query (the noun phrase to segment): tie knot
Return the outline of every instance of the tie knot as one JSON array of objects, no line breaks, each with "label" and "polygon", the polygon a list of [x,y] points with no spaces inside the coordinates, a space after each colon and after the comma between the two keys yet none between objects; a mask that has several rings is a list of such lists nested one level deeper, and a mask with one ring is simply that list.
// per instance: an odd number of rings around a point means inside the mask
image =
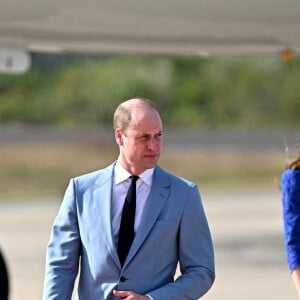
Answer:
[{"label": "tie knot", "polygon": [[131,178],[132,182],[136,183],[135,182],[139,179],[139,176],[135,175],[133,175],[128,178]]}]

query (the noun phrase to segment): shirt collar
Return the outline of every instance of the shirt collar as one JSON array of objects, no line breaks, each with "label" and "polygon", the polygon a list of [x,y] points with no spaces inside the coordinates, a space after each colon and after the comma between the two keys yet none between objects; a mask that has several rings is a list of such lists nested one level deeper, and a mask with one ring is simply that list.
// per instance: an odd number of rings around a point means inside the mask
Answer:
[{"label": "shirt collar", "polygon": [[[114,175],[115,183],[116,185],[128,179],[132,174],[129,173],[121,164],[119,160],[117,160],[117,161],[114,168]],[[146,169],[143,173],[139,174],[140,179],[145,183],[150,186],[151,186],[152,182],[153,172],[154,172],[154,168],[150,168],[152,169]]]}]

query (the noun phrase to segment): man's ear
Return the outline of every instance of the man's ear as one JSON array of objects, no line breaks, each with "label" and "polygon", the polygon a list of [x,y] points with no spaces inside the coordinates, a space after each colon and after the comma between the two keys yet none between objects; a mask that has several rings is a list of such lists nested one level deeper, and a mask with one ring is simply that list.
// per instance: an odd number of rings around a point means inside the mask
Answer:
[{"label": "man's ear", "polygon": [[116,142],[119,146],[123,145],[123,134],[121,129],[120,128],[116,128],[115,131],[115,138]]}]

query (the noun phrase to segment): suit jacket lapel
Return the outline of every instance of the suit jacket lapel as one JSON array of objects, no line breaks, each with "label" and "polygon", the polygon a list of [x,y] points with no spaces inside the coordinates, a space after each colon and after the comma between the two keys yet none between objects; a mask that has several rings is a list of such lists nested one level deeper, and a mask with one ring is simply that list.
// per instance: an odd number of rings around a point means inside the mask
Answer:
[{"label": "suit jacket lapel", "polygon": [[129,252],[126,260],[124,266],[129,263],[131,259],[138,250],[144,241],[147,237],[159,215],[160,212],[169,196],[170,190],[170,183],[168,177],[164,171],[157,166],[155,169],[153,176],[153,180],[151,189],[148,200],[147,200],[142,218],[141,223],[137,232],[131,248]]},{"label": "suit jacket lapel", "polygon": [[107,246],[109,252],[112,257],[117,265],[120,266],[120,264],[116,249],[115,243],[113,237],[112,231],[111,212],[112,183],[113,179],[113,170],[114,164],[105,169],[104,174],[99,177],[95,185],[95,189],[93,195],[94,199],[93,200],[94,204],[92,209],[98,214],[97,221],[98,219],[101,230],[100,236],[102,236]]}]

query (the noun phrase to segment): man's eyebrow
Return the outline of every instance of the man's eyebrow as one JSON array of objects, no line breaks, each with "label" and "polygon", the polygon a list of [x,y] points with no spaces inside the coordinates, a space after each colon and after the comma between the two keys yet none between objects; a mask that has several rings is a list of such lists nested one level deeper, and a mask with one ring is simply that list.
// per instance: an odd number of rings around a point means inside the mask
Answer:
[{"label": "man's eyebrow", "polygon": [[[136,134],[141,134],[142,135],[147,134],[145,135],[150,135],[153,133],[145,132],[139,132]],[[156,132],[153,134],[159,134],[163,133],[162,129],[161,131]]]},{"label": "man's eyebrow", "polygon": [[[137,132],[136,136],[138,137],[149,136],[151,135],[151,133],[145,132]],[[155,135],[162,135],[163,133],[163,131],[159,131],[155,133],[153,134]]]}]

